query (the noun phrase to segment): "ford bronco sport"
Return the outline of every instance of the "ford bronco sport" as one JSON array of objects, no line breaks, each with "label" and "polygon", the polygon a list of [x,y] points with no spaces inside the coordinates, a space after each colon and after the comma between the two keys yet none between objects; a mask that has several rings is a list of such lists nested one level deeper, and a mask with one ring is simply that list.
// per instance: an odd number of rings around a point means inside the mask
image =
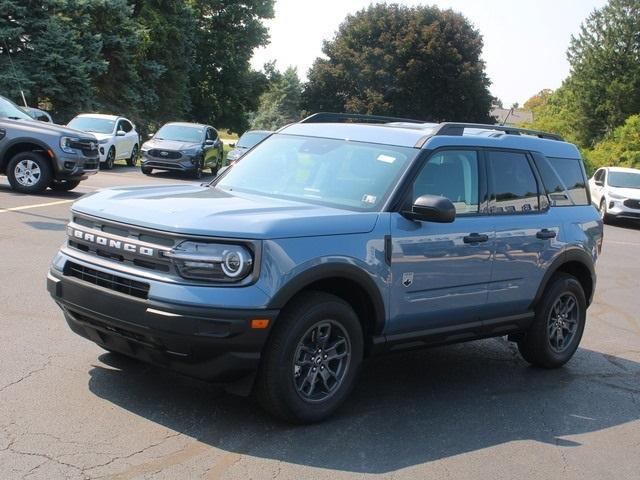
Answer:
[{"label": "ford bronco sport", "polygon": [[91,194],[73,204],[67,242],[54,259],[46,283],[72,330],[110,351],[168,367],[199,378],[227,383],[235,392],[254,392],[268,411],[290,422],[313,422],[327,417],[346,399],[365,357],[393,350],[503,336],[514,341],[526,362],[545,368],[561,367],[578,348],[595,285],[594,265],[601,248],[604,227],[589,199],[584,168],[576,147],[551,134],[500,126],[452,123],[432,124],[382,117],[321,113],[280,129],[209,184],[112,188]]},{"label": "ford bronco sport", "polygon": [[35,120],[6,98],[0,96],[0,174],[6,175],[12,188],[22,193],[39,193],[48,188],[63,191],[71,190],[90,175],[95,174],[98,169],[98,142],[94,136],[68,128]]}]

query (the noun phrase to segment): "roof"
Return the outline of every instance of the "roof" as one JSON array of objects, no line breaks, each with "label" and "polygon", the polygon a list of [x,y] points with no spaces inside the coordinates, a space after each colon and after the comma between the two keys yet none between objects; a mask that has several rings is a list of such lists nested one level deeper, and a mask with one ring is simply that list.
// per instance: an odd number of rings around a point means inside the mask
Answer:
[{"label": "roof", "polygon": [[611,166],[609,167],[605,167],[608,171],[613,172],[619,172],[636,173],[640,173],[640,169],[629,168],[627,167],[621,167]]},{"label": "roof", "polygon": [[539,152],[550,157],[573,158],[580,158],[578,149],[572,144],[562,141],[536,137],[531,135],[516,135],[494,130],[490,126],[486,128],[464,128],[462,135],[432,135],[440,124],[426,123],[418,123],[406,124],[402,121],[384,124],[340,123],[295,123],[282,128],[277,132],[285,134],[328,138],[416,148],[433,149],[446,146],[471,146],[522,149]]}]

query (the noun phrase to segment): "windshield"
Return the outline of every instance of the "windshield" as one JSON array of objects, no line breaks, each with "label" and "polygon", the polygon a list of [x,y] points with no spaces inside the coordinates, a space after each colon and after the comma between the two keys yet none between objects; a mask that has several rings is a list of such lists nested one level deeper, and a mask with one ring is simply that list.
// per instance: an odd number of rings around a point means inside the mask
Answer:
[{"label": "windshield", "polygon": [[17,105],[10,101],[0,96],[0,118],[6,118],[20,120],[33,120],[32,117],[20,109]]},{"label": "windshield", "polygon": [[611,172],[610,170],[608,180],[609,186],[620,188],[629,188],[640,189],[640,173],[624,172]]},{"label": "windshield", "polygon": [[70,128],[86,132],[106,134],[112,134],[115,126],[115,120],[91,117],[75,117],[67,126]]},{"label": "windshield", "polygon": [[379,209],[399,177],[420,150],[407,147],[401,147],[331,139],[276,134],[267,139],[250,152],[218,181],[216,186],[226,191],[239,191],[363,211]]},{"label": "windshield", "polygon": [[237,147],[246,148],[248,149],[254,146],[270,134],[267,132],[245,132],[240,138],[237,143]]},{"label": "windshield", "polygon": [[204,128],[197,126],[187,126],[183,125],[167,124],[162,127],[155,135],[154,138],[158,140],[168,140],[192,143],[201,143],[204,136]]}]

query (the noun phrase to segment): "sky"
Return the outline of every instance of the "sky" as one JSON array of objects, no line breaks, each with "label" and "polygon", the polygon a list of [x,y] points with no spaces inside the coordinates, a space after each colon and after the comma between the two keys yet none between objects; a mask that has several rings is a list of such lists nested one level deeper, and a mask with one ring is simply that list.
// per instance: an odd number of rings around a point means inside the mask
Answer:
[{"label": "sky", "polygon": [[332,39],[339,26],[348,14],[353,13],[373,3],[399,3],[410,6],[419,5],[435,5],[444,9],[450,8],[463,14],[482,34],[484,41],[483,59],[486,63],[486,72],[492,83],[490,89],[492,94],[502,100],[506,108],[516,102],[522,104],[533,95],[545,88],[558,88],[569,73],[570,68],[566,58],[566,52],[571,36],[578,33],[581,24],[593,9],[602,7],[607,0],[433,0],[426,1],[400,0],[389,2],[365,0],[276,0],[275,18],[266,22],[270,30],[271,42],[268,46],[255,50],[252,62],[253,68],[260,69],[268,61],[275,60],[278,68],[297,67],[299,75],[304,79],[314,60],[322,54],[322,41]]}]

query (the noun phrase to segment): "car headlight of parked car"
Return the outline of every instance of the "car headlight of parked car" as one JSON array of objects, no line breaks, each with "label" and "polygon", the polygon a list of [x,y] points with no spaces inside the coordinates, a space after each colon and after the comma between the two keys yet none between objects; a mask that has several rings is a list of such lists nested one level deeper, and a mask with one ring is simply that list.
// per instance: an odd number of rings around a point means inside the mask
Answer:
[{"label": "car headlight of parked car", "polygon": [[609,197],[613,199],[620,200],[625,199],[626,197],[622,195],[616,193],[610,192],[609,193]]},{"label": "car headlight of parked car", "polygon": [[172,260],[178,272],[183,278],[224,282],[237,282],[242,280],[250,274],[253,268],[253,257],[251,251],[241,245],[220,244],[185,241],[164,255]]},{"label": "car headlight of parked car", "polygon": [[76,154],[77,150],[71,146],[73,145],[73,144],[79,141],[79,138],[73,137],[68,137],[64,136],[60,138],[60,148],[66,153],[72,154]]},{"label": "car headlight of parked car", "polygon": [[179,152],[184,156],[197,156],[200,152],[201,151],[197,148],[192,148],[188,149],[182,150]]}]

